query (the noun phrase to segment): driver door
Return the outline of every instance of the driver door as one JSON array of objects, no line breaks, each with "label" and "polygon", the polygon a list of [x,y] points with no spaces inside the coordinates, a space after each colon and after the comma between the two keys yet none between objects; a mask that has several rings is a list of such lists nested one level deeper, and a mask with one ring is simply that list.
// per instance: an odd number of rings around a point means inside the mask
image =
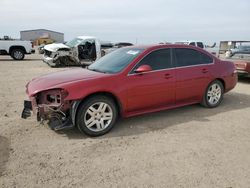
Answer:
[{"label": "driver door", "polygon": [[[171,56],[171,49],[161,49],[152,52],[142,59],[131,71],[127,77],[127,96],[128,94],[127,101],[127,108],[129,112],[136,111],[145,110],[149,109],[150,110],[159,108],[171,106],[175,104],[175,70],[172,65]],[[147,65],[151,66],[152,70],[148,72],[142,73],[136,73],[134,72],[140,65]]]}]

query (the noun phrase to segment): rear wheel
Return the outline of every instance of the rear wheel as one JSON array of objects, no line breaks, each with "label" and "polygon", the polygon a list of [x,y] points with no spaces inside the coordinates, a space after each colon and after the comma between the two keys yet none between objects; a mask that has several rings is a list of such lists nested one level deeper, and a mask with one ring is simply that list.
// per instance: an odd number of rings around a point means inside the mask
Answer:
[{"label": "rear wheel", "polygon": [[16,60],[20,60],[24,59],[25,54],[23,50],[21,49],[13,49],[11,52],[11,57]]},{"label": "rear wheel", "polygon": [[224,88],[222,83],[218,80],[216,80],[209,84],[209,86],[207,88],[205,93],[203,97],[202,105],[209,108],[213,108],[218,106],[221,102],[223,99]]},{"label": "rear wheel", "polygon": [[117,108],[113,100],[105,96],[95,96],[88,99],[79,107],[77,115],[76,123],[78,127],[79,130],[90,136],[100,136],[107,133],[108,132],[112,129],[117,119],[118,114],[117,112]]}]

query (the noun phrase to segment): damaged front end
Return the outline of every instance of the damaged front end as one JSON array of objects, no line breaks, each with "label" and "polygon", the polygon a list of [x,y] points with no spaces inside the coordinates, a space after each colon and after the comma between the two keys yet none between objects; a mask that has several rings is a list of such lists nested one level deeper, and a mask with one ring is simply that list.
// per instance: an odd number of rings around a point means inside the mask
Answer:
[{"label": "damaged front end", "polygon": [[76,53],[74,49],[62,48],[54,52],[47,49],[45,49],[44,58],[43,56],[43,61],[49,65],[49,66],[54,67],[65,66],[78,65],[80,64],[78,60],[78,59],[74,58],[76,57]]},{"label": "damaged front end", "polygon": [[43,91],[39,93],[34,96],[30,97],[30,101],[24,101],[24,108],[21,117],[25,119],[31,116],[31,110],[37,117],[37,121],[38,121],[42,122],[47,120],[50,127],[55,130],[68,129],[74,127],[74,126],[71,119],[70,111],[72,103],[71,101],[63,100],[67,97],[68,93],[68,92],[62,89],[53,89],[51,90]]}]

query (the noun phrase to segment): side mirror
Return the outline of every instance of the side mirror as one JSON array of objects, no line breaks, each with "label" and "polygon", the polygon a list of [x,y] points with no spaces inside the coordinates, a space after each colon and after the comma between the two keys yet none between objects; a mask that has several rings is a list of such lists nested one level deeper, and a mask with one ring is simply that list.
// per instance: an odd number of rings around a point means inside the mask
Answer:
[{"label": "side mirror", "polygon": [[137,73],[142,73],[152,71],[152,67],[148,65],[143,65],[139,66],[134,72]]}]

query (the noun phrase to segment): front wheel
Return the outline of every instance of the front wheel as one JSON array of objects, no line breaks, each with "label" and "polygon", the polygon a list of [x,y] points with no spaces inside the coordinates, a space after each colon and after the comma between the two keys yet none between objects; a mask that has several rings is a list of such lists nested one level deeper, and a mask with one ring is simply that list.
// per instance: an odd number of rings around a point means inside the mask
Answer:
[{"label": "front wheel", "polygon": [[23,60],[25,55],[23,50],[19,49],[14,49],[13,51],[12,49],[11,56],[12,58],[16,60]]},{"label": "front wheel", "polygon": [[113,100],[105,96],[93,96],[82,103],[78,110],[76,122],[78,129],[86,134],[90,136],[100,136],[105,134],[110,131],[113,127],[117,119],[118,114],[117,112],[117,108]]},{"label": "front wheel", "polygon": [[223,98],[224,89],[223,85],[220,81],[216,80],[209,84],[209,86],[207,88],[205,93],[203,97],[202,105],[209,108],[213,108],[218,106],[221,102]]}]

